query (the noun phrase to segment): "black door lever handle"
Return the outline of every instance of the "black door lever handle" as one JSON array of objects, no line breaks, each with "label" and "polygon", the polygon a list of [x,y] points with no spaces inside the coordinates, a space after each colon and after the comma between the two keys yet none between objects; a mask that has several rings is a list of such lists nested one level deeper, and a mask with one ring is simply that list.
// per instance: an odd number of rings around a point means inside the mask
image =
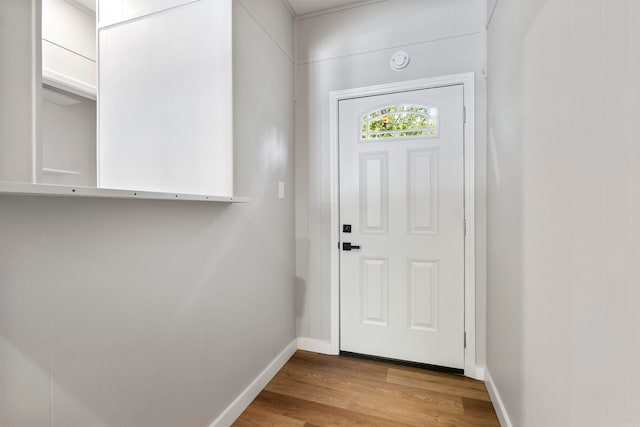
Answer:
[{"label": "black door lever handle", "polygon": [[356,249],[360,249],[360,246],[358,245],[352,245],[351,243],[347,242],[343,242],[342,247],[343,250],[346,251],[350,251]]}]

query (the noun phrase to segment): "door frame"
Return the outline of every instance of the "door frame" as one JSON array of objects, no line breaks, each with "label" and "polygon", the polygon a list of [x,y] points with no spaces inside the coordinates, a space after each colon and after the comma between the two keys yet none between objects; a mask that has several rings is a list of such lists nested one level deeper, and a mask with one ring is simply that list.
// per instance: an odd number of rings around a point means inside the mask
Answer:
[{"label": "door frame", "polygon": [[340,354],[340,273],[339,248],[340,239],[339,204],[339,101],[356,98],[456,85],[463,85],[463,103],[466,113],[466,119],[463,124],[464,154],[464,215],[466,223],[466,232],[464,238],[464,324],[466,340],[466,346],[464,350],[464,375],[478,379],[476,367],[476,327],[475,228],[475,72],[459,74],[371,86],[330,92],[330,116],[329,120],[330,130],[330,162],[331,240],[330,249],[331,325],[330,348],[332,354]]}]

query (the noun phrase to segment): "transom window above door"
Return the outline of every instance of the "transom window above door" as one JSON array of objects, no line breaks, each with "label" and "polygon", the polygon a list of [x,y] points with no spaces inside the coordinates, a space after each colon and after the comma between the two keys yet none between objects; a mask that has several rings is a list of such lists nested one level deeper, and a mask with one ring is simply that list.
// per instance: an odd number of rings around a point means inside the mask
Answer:
[{"label": "transom window above door", "polygon": [[401,104],[388,106],[374,110],[362,116],[361,121],[361,140],[367,142],[373,142],[378,139],[413,137],[419,136],[424,137],[435,137],[439,136],[439,108],[434,106]]}]

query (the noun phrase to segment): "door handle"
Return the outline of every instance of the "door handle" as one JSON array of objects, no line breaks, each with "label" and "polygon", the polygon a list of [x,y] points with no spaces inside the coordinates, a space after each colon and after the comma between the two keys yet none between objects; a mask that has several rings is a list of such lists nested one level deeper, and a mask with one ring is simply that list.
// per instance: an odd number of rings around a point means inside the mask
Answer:
[{"label": "door handle", "polygon": [[343,242],[342,247],[343,250],[345,251],[349,251],[353,250],[360,249],[360,246],[358,245],[353,245],[349,242]]}]

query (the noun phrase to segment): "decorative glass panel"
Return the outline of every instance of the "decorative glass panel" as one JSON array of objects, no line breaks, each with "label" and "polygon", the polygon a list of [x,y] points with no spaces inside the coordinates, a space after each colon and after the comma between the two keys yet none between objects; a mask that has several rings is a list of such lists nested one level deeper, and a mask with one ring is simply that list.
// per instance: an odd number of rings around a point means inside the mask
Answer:
[{"label": "decorative glass panel", "polygon": [[387,138],[391,138],[414,137],[418,136],[427,137],[437,137],[439,134],[439,108],[431,106],[409,105],[398,105],[394,106],[390,106],[375,110],[363,116],[361,122],[361,140],[373,140]]}]

